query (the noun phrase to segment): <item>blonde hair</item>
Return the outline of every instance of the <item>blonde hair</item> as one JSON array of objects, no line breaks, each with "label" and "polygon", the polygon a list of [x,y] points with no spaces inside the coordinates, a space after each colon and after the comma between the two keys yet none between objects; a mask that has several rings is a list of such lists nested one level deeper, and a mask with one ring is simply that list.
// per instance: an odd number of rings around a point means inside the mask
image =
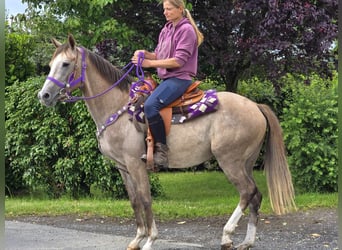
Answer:
[{"label": "blonde hair", "polygon": [[184,9],[183,14],[183,16],[187,18],[189,20],[195,31],[197,36],[197,42],[198,46],[200,46],[204,39],[204,36],[197,26],[189,10],[185,8],[185,2],[182,0],[162,0],[161,2],[163,3],[167,1],[171,4],[177,8],[182,8]]}]

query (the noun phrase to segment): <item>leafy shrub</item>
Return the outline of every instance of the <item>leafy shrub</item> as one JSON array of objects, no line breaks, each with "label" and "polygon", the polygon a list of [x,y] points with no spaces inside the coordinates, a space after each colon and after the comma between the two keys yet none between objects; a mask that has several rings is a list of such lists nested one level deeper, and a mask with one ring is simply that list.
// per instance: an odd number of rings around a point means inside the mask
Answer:
[{"label": "leafy shrub", "polygon": [[[273,84],[269,81],[261,80],[256,77],[246,80],[240,81],[237,89],[237,93],[248,98],[257,103],[267,104],[277,113],[281,112],[281,104],[282,97],[277,95],[275,92]],[[200,88],[205,90],[210,89],[215,89],[218,91],[225,91],[225,83],[214,80],[206,79],[201,82]]]},{"label": "leafy shrub", "polygon": [[337,103],[337,76],[333,81],[323,80],[315,76],[311,77],[309,85],[306,85],[304,79],[298,79],[288,76],[284,81],[286,82],[284,90],[286,94],[285,106],[283,112],[281,125],[284,131],[284,137],[289,156],[288,160],[294,179],[295,185],[303,191],[318,192],[337,192],[337,114],[338,110]]},{"label": "leafy shrub", "polygon": [[[43,189],[52,197],[59,197],[64,194],[68,194],[75,198],[90,194],[91,187],[94,183],[104,192],[110,192],[115,198],[122,198],[127,196],[119,173],[113,164],[108,163],[98,150],[95,133],[96,128],[83,102],[78,102],[74,104],[59,104],[54,108],[47,108],[40,104],[37,98],[37,92],[41,87],[44,81],[44,77],[37,77],[22,83],[17,82],[6,88],[5,98],[6,136],[5,148],[6,170],[6,189],[13,194],[23,190],[34,191],[38,189]],[[161,187],[156,183],[152,183],[152,195],[159,195],[162,190],[154,190]],[[153,178],[151,182],[158,182],[158,178]]]},{"label": "leafy shrub", "polygon": [[33,52],[36,47],[36,43],[33,36],[25,34],[13,33],[6,33],[5,46],[6,47],[5,54],[6,61],[5,70],[6,74],[5,78],[6,86],[12,85],[15,81],[25,81],[28,77],[32,77],[36,72],[34,61],[32,59]]},{"label": "leafy shrub", "polygon": [[240,82],[238,86],[237,93],[242,95],[248,98],[257,103],[261,103],[270,106],[278,115],[281,111],[281,97],[276,95],[275,92],[273,84],[269,81],[264,80],[264,81],[258,79],[258,78],[255,77],[250,79],[246,80]]},{"label": "leafy shrub", "polygon": [[199,88],[204,89],[202,90],[215,89],[218,91],[225,91],[225,85],[222,83],[218,82],[218,81],[207,78],[203,80],[202,79],[201,85],[200,83]]}]

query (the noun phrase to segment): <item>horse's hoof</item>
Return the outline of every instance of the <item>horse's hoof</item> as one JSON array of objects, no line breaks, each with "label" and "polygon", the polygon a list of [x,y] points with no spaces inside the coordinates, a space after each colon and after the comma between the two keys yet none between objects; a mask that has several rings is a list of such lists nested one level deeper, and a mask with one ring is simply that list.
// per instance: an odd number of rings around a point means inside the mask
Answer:
[{"label": "horse's hoof", "polygon": [[247,250],[251,248],[251,246],[246,244],[243,244],[239,245],[233,248],[235,250]]},{"label": "horse's hoof", "polygon": [[233,244],[223,244],[225,245],[221,245],[221,250],[233,250],[234,248],[233,249]]},{"label": "horse's hoof", "polygon": [[140,250],[139,246],[138,248],[133,248],[129,247],[125,250]]}]

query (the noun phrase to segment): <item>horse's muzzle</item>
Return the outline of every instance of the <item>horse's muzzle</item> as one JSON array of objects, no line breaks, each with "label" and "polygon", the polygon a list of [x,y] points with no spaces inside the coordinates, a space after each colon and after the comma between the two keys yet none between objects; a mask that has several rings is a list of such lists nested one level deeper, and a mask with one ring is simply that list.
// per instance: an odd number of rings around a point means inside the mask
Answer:
[{"label": "horse's muzzle", "polygon": [[48,107],[51,107],[56,105],[57,101],[60,98],[56,97],[60,95],[58,94],[57,96],[53,96],[48,92],[39,91],[38,94],[38,98],[41,104],[42,104]]}]

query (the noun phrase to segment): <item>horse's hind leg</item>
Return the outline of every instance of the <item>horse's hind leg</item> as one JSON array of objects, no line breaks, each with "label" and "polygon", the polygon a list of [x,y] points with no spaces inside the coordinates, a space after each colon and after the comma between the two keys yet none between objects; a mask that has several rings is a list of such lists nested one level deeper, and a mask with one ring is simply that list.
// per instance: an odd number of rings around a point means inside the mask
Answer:
[{"label": "horse's hind leg", "polygon": [[253,246],[255,241],[258,218],[258,211],[260,207],[262,199],[262,194],[261,194],[258,189],[256,193],[250,202],[249,207],[250,212],[249,217],[249,221],[248,221],[246,237],[242,243],[236,246],[237,249],[247,249],[252,246]]},{"label": "horse's hind leg", "polygon": [[247,232],[246,238],[242,244],[238,245],[238,249],[247,249],[254,244],[255,235],[256,231],[256,227],[257,215],[257,210],[260,205],[261,197],[260,192],[258,191],[254,181],[250,175],[246,172],[245,164],[235,164],[235,167],[229,166],[224,167],[226,168],[222,168],[225,173],[230,181],[234,184],[238,191],[240,195],[240,201],[238,205],[229,219],[223,230],[223,234],[221,244],[221,250],[228,250],[233,249],[233,242],[231,239],[231,235],[233,234],[238,223],[243,214],[244,211],[248,206],[258,208],[251,210],[255,211],[254,215],[251,215]]},{"label": "horse's hind leg", "polygon": [[[251,157],[249,161],[247,161],[246,168],[249,177],[250,176],[251,177],[254,184],[256,188],[256,192],[253,197],[249,202],[249,220],[247,226],[247,231],[246,236],[243,242],[235,247],[238,249],[247,249],[252,246],[254,245],[255,240],[256,236],[256,232],[258,220],[258,212],[260,208],[262,200],[262,195],[256,186],[255,182],[252,176],[253,176],[253,167],[258,156],[258,154],[255,154],[255,155]],[[255,151],[258,152],[260,151]]]}]

